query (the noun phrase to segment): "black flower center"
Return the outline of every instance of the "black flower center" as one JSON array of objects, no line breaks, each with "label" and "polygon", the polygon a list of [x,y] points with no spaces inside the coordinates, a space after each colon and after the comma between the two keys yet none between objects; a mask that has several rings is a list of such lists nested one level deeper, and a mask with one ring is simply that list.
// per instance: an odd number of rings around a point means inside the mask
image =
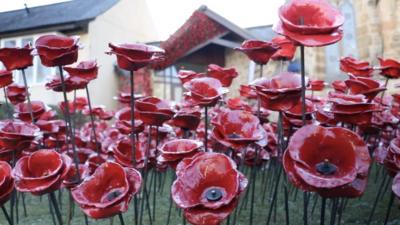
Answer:
[{"label": "black flower center", "polygon": [[116,198],[121,195],[121,192],[119,190],[115,190],[117,191],[114,191],[108,194],[107,196],[107,200],[110,201],[114,200]]},{"label": "black flower center", "polygon": [[335,164],[330,163],[328,159],[325,159],[324,161],[317,164],[316,165],[316,169],[320,174],[327,175],[333,175],[337,170],[337,166],[333,165]]},{"label": "black flower center", "polygon": [[228,138],[233,139],[241,138],[241,136],[239,134],[233,133],[228,135],[227,134]]},{"label": "black flower center", "polygon": [[214,188],[207,190],[206,195],[206,199],[209,201],[217,201],[221,199],[223,194],[221,190]]}]

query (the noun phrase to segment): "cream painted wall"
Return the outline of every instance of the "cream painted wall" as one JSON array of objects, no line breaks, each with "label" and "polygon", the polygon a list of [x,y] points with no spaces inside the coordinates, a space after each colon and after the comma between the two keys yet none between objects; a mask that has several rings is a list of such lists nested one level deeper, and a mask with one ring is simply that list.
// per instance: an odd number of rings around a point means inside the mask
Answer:
[{"label": "cream painted wall", "polygon": [[[108,108],[113,108],[117,105],[115,101],[112,96],[116,96],[118,89],[118,78],[114,71],[114,64],[116,60],[115,56],[110,56],[105,54],[108,49],[108,42],[114,42],[118,43],[126,42],[130,43],[137,42],[148,42],[156,40],[158,36],[145,0],[120,0],[117,4],[88,24],[88,33],[68,34],[71,35],[79,35],[83,48],[79,50],[79,57],[78,62],[84,60],[96,59],[100,67],[98,79],[92,81],[89,85],[92,100],[95,105],[100,104],[104,105]],[[46,90],[44,85],[35,85],[30,87],[31,100],[40,100],[48,104],[56,104],[64,99],[61,93],[56,93],[50,90]],[[78,96],[86,96],[84,90],[78,92]],[[2,90],[0,96],[1,101],[4,99]],[[73,99],[73,94],[69,93],[69,99]],[[40,36],[41,34],[34,34]]]},{"label": "cream painted wall", "polygon": [[100,67],[98,78],[89,87],[93,97],[94,104],[102,104],[112,108],[116,106],[116,101],[112,98],[117,95],[118,85],[118,78],[114,71],[114,65],[116,61],[115,56],[110,56],[105,54],[108,49],[108,42],[120,43],[147,42],[157,40],[157,35],[145,0],[119,0],[121,1],[89,24],[87,46],[84,47],[88,49],[89,56],[93,59],[96,59]]}]

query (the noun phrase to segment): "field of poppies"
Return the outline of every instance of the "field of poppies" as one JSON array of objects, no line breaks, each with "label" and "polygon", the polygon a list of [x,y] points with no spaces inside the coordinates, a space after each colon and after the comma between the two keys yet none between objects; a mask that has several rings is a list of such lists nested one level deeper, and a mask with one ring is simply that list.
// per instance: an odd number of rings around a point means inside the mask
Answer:
[{"label": "field of poppies", "polygon": [[[44,35],[22,48],[0,48],[0,60],[6,69],[0,71],[0,86],[4,91],[4,104],[0,107],[6,118],[0,121],[0,204],[2,211],[1,224],[105,224],[191,224],[195,225],[244,224],[398,224],[400,189],[400,141],[398,135],[400,112],[400,95],[386,90],[390,81],[400,77],[400,63],[393,59],[379,59],[379,66],[350,57],[340,58],[340,69],[348,75],[348,79],[335,81],[328,85],[324,81],[311,79],[305,74],[306,60],[304,53],[305,48],[326,46],[341,41],[344,17],[325,0],[291,0],[279,9],[280,21],[273,28],[280,35],[271,41],[247,40],[237,49],[260,67],[259,77],[249,84],[241,85],[239,90],[228,89],[238,74],[235,68],[225,68],[211,64],[204,73],[181,69],[178,75],[186,92],[182,102],[171,102],[151,96],[143,96],[135,92],[135,71],[167,59],[164,49],[142,44],[109,44],[110,61],[115,57],[119,68],[130,72],[130,92],[115,93],[122,107],[114,111],[91,104],[89,85],[97,76],[99,68],[96,61],[89,60],[76,63],[80,46],[78,37],[69,37],[58,35]],[[63,95],[64,101],[59,103],[57,112],[41,101],[30,99],[25,70],[32,65],[33,57],[38,57],[44,66],[58,68],[59,73],[44,86],[48,89]],[[298,49],[301,57],[301,74],[283,71],[272,76],[263,74],[263,68],[270,60],[291,61]],[[16,69],[21,72],[25,85],[13,84],[13,73]],[[75,96],[70,100],[67,94],[80,89],[86,90],[86,96]],[[228,90],[238,92],[240,97],[228,98]]]}]

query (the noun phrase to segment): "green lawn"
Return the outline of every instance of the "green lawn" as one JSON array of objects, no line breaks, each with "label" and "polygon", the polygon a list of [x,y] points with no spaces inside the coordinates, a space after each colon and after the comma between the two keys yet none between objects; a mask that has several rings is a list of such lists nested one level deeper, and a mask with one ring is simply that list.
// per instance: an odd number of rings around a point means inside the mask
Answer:
[{"label": "green lawn", "polygon": [[[369,183],[366,193],[362,198],[349,200],[343,214],[341,224],[348,225],[364,224],[368,217],[371,211],[371,207],[375,198],[382,174],[376,183],[374,182],[376,173],[375,168],[370,176]],[[23,216],[22,203],[20,198],[19,213],[19,224],[27,225],[30,224],[35,225],[52,224],[52,220],[49,213],[48,200],[47,195],[40,198],[26,193],[27,217]],[[267,186],[265,201],[262,203],[264,185],[261,184],[263,179],[261,171],[257,175],[257,182],[255,196],[256,201],[254,208],[254,225],[264,225],[266,220],[268,209],[271,203],[270,194],[272,185]],[[168,172],[163,190],[156,194],[157,203],[156,208],[156,219],[152,224],[166,224],[168,212],[170,181],[171,174]],[[299,191],[295,199],[296,193],[292,187],[289,187],[290,193],[289,199],[290,217],[290,224],[298,225],[302,224],[303,206],[303,194]],[[283,183],[279,186],[278,207],[272,214],[273,216],[271,224],[285,224],[285,216],[283,192]],[[390,185],[389,185],[384,197],[379,199],[379,203],[374,218],[373,225],[383,224],[390,194]],[[250,202],[248,202],[247,207],[243,206],[236,224],[240,224],[245,225],[249,224]],[[400,212],[397,199],[392,209],[389,225],[400,224]],[[172,207],[171,225],[183,224],[179,209]],[[64,223],[65,225],[68,205],[68,193],[65,189],[62,193],[62,208]],[[309,218],[309,224],[319,224],[320,212],[320,198],[314,212]],[[75,207],[75,214],[71,224],[81,225],[84,224],[84,218],[78,207]],[[94,224],[98,225],[107,224],[119,224],[118,216],[112,221],[111,219],[99,220],[89,220],[89,224]],[[129,211],[123,215],[125,220],[125,224],[133,224],[133,209],[132,204]],[[328,199],[326,209],[326,220],[325,224],[329,224],[331,207],[331,203]],[[310,215],[315,196],[311,194],[309,211]],[[3,215],[0,215],[0,225],[7,224]],[[143,224],[149,224],[146,215]],[[233,224],[233,215],[231,215],[230,224]],[[250,171],[246,171],[247,177],[250,177]],[[5,205],[9,210],[9,202]],[[150,184],[150,179],[151,175],[149,175],[148,184]],[[158,183],[163,179],[157,179]],[[272,177],[275,175],[271,174],[268,176]],[[245,192],[241,197],[244,198]],[[149,201],[152,202],[152,196]]]}]

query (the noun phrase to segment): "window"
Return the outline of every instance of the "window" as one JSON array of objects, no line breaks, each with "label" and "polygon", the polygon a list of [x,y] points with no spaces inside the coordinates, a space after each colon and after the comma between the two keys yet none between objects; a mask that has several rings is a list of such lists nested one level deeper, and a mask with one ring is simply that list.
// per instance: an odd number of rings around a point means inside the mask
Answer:
[{"label": "window", "polygon": [[[28,86],[44,84],[46,81],[46,77],[50,77],[55,74],[55,69],[53,68],[46,67],[42,65],[38,56],[35,56],[33,60],[33,65],[25,70]],[[39,36],[27,36],[25,37],[2,39],[0,45],[2,48],[7,47],[22,47],[29,43],[33,44],[34,42]],[[21,71],[14,71],[14,82],[23,85],[23,79]],[[1,68],[5,68],[4,67],[0,61]]]}]

